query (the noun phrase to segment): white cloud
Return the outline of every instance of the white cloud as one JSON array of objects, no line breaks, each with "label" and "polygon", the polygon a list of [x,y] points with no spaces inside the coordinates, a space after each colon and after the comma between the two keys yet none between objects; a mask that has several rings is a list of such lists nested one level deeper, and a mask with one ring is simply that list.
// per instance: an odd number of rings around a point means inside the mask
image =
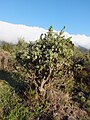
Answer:
[{"label": "white cloud", "polygon": [[65,33],[66,37],[70,37],[71,35],[72,39],[71,37],[72,42],[77,46],[81,46],[86,48],[89,49],[90,49],[90,37],[86,36],[87,35],[82,35],[78,34],[76,35],[67,33],[66,31]]},{"label": "white cloud", "polygon": [[[17,43],[18,42],[18,38],[22,37],[20,38],[24,37],[24,38],[27,42],[30,41],[34,41],[38,39],[39,39],[39,38],[42,33],[46,33],[48,31],[44,29],[39,27],[31,27],[23,25],[12,24],[10,23],[0,21],[0,40],[2,40],[13,43]],[[88,49],[90,49],[90,37],[89,37],[85,35],[76,35],[72,34],[72,35],[66,32],[65,33],[66,37],[68,37],[72,36],[72,39],[71,39],[74,44],[78,46],[79,45]]]},{"label": "white cloud", "polygon": [[31,40],[32,41],[33,40],[34,41],[38,39],[39,39],[39,38],[41,34],[46,32],[46,30],[42,28],[38,27],[30,27],[23,25],[12,24],[10,23],[0,21],[0,40],[2,40],[13,43],[17,43],[18,42],[18,38],[23,38],[24,36],[24,38],[27,42]]}]

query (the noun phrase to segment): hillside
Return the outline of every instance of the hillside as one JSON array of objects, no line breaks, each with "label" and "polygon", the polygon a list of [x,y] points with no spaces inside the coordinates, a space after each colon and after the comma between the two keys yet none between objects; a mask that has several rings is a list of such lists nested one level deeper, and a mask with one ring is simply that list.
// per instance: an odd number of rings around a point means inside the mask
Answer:
[{"label": "hillside", "polygon": [[1,59],[0,64],[1,62],[0,69],[0,120],[89,120],[90,118],[90,52],[84,53],[80,51],[77,47],[75,47],[71,40],[71,38],[65,38],[63,29],[58,33],[54,33],[52,26],[51,26],[46,34],[41,34],[41,35],[38,41],[34,42],[27,43],[22,39],[19,40],[17,44],[13,45],[8,43],[4,43],[0,48],[0,57]]}]

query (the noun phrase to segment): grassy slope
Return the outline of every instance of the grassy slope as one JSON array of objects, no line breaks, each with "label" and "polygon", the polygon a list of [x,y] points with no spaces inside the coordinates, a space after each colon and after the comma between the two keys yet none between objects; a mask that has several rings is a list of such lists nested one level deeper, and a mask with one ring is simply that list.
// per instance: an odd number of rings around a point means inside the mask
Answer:
[{"label": "grassy slope", "polygon": [[[22,98],[18,93],[18,90],[21,89],[17,87],[21,87],[18,85],[20,84],[16,82],[15,79],[13,80],[10,75],[11,74],[9,74],[6,72],[1,71],[0,74],[0,120],[33,120],[35,113],[31,111],[30,113],[30,106],[28,107],[25,106],[22,102],[23,99]],[[68,101],[69,100],[65,98],[64,101],[67,100],[67,101],[67,105],[69,101]],[[77,110],[80,111],[78,108],[76,111],[77,113]],[[53,97],[52,99],[54,100],[53,102],[55,101]],[[89,120],[88,117],[86,120]],[[73,111],[75,108],[73,105],[74,108]],[[64,98],[63,96],[62,98]],[[82,119],[84,120],[86,119]],[[63,106],[62,107],[63,109]]]}]

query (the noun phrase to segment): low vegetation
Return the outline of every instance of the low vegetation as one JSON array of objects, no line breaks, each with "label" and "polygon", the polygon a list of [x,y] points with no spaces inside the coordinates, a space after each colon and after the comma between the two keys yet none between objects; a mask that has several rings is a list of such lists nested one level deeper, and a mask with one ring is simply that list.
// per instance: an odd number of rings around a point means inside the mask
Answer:
[{"label": "low vegetation", "polygon": [[34,42],[27,43],[22,39],[20,39],[16,45],[8,44],[10,43],[5,43],[1,44],[0,51],[0,52],[5,51],[9,52],[9,56],[5,56],[5,54],[1,55],[0,58],[1,67],[0,68],[0,120],[90,120],[90,51],[88,50],[81,50],[81,48],[78,48],[72,43],[71,38],[67,38],[63,35],[64,29],[63,29],[58,33],[53,32],[53,28],[51,26],[46,34],[41,34],[40,39]]}]

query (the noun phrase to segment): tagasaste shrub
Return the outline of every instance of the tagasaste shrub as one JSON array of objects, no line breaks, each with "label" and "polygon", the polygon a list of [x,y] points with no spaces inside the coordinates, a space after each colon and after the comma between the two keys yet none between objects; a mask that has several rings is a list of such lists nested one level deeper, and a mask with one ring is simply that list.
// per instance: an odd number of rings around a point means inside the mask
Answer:
[{"label": "tagasaste shrub", "polygon": [[19,69],[17,66],[17,71],[23,68],[23,70],[25,73],[26,77],[28,76],[29,79],[33,79],[34,84],[36,89],[38,89],[38,90],[41,94],[44,93],[43,95],[45,95],[46,90],[45,89],[45,85],[54,78],[60,76],[61,74],[61,76],[67,72],[69,73],[67,74],[72,74],[71,69],[72,69],[73,61],[73,46],[74,46],[71,41],[70,38],[65,38],[65,36],[63,34],[63,29],[58,33],[53,32],[53,28],[51,26],[46,34],[41,34],[40,39],[34,42],[30,42],[30,43],[27,47],[26,51],[21,52],[17,52],[17,56],[16,58],[17,62],[20,66],[21,63],[22,68]]}]

